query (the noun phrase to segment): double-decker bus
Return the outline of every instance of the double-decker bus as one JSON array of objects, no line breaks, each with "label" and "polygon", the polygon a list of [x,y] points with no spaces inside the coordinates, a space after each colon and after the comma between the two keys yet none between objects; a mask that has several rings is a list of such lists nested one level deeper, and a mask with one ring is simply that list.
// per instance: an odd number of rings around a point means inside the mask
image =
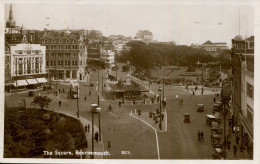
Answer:
[{"label": "double-decker bus", "polygon": [[70,81],[70,93],[71,97],[75,99],[75,98],[79,98],[79,85],[77,81]]}]

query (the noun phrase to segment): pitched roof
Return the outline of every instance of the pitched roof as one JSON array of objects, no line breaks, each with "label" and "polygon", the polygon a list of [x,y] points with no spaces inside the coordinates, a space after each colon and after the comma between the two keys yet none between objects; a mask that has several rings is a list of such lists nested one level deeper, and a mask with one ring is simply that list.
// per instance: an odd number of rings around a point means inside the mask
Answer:
[{"label": "pitched roof", "polygon": [[248,38],[247,37],[246,41],[254,41],[254,36],[252,36]]},{"label": "pitched roof", "polygon": [[213,43],[212,42],[208,40],[209,41],[207,41],[201,45],[204,45],[215,44]]}]

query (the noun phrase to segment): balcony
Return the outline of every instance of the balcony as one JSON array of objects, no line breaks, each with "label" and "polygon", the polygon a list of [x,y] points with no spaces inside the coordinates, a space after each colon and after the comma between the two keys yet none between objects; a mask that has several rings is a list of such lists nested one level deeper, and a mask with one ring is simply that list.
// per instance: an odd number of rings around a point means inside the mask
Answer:
[{"label": "balcony", "polygon": [[236,49],[232,48],[231,51],[234,53],[249,54],[254,54],[254,49]]}]

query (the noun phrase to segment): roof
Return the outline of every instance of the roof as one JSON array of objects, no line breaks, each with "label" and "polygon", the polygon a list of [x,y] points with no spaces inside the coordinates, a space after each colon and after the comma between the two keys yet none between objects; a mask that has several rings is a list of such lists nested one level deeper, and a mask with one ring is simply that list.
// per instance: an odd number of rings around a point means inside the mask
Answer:
[{"label": "roof", "polygon": [[145,91],[147,90],[138,84],[132,81],[131,84],[132,85],[122,85],[119,83],[118,83],[115,85],[111,85],[111,88],[115,91],[119,91],[123,92],[130,91]]},{"label": "roof", "polygon": [[215,116],[211,115],[207,115],[207,117],[211,118],[215,118]]},{"label": "roof", "polygon": [[206,45],[212,44],[213,46],[214,42],[213,44],[212,42],[208,40],[209,41],[207,41],[201,45],[205,45],[208,44]]},{"label": "roof", "polygon": [[246,41],[254,41],[254,36],[252,36],[248,38],[247,37]]}]

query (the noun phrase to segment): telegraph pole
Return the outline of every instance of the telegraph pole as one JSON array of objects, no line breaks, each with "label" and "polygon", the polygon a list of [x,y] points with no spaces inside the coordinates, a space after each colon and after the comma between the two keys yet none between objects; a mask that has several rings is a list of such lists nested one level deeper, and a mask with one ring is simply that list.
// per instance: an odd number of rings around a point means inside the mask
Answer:
[{"label": "telegraph pole", "polygon": [[93,111],[91,111],[92,115],[92,152],[91,159],[94,159],[94,116]]}]

